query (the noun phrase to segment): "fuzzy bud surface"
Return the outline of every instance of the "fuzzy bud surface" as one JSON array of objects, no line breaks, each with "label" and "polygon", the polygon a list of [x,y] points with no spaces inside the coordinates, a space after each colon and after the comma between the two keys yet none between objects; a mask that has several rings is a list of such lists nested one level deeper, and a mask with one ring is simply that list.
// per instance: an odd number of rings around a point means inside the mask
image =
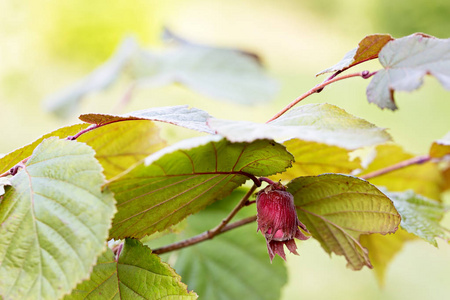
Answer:
[{"label": "fuzzy bud surface", "polygon": [[301,240],[306,240],[310,237],[304,234],[304,232],[309,234],[307,228],[299,221],[296,210],[293,197],[281,183],[274,183],[269,185],[257,194],[256,205],[257,203],[257,220],[258,226],[257,230],[261,232],[265,237],[269,255],[271,262],[276,254],[285,260],[284,244],[291,253],[298,255],[297,248],[294,238]]}]

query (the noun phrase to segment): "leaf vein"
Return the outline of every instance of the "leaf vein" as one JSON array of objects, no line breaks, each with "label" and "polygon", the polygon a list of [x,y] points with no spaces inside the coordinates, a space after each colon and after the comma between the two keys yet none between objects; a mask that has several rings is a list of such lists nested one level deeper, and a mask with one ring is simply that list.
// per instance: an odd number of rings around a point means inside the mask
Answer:
[{"label": "leaf vein", "polygon": [[149,208],[139,212],[139,213],[133,215],[118,222],[115,224],[120,224],[141,214],[143,214],[150,210],[154,209],[156,207],[164,204],[170,201],[187,192],[188,192],[209,181],[216,178],[217,177],[221,175],[217,175],[214,177],[212,177],[208,179],[204,182],[198,183],[200,184],[195,185],[190,188],[183,191],[161,202],[156,204]]}]

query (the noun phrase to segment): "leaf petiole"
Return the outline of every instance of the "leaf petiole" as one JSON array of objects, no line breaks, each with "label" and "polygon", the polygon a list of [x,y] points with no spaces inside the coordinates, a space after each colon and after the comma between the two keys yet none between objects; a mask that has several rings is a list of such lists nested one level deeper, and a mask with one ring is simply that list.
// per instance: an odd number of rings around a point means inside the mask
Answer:
[{"label": "leaf petiole", "polygon": [[361,77],[365,79],[369,78],[375,74],[377,72],[361,71],[363,72],[353,73],[349,74],[338,77],[334,77],[332,76],[330,77],[322,83],[316,86],[293,101],[284,108],[265,123],[268,123],[278,118],[285,113],[294,106],[304,99],[313,94],[321,92],[323,88],[332,83],[345,79],[353,77]]}]

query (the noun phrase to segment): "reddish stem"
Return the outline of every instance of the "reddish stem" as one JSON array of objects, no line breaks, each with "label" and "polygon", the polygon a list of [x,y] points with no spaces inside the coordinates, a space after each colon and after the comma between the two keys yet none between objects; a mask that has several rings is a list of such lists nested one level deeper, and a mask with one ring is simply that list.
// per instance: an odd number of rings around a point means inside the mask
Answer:
[{"label": "reddish stem", "polygon": [[156,254],[160,254],[176,250],[197,244],[206,240],[214,238],[215,236],[230,230],[252,222],[256,221],[256,216],[240,220],[231,224],[228,224],[231,220],[237,213],[241,209],[247,204],[248,200],[255,190],[257,185],[253,185],[252,187],[241,200],[228,215],[228,216],[221,221],[221,223],[214,228],[203,233],[185,240],[159,248],[152,250],[152,252]]},{"label": "reddish stem", "polygon": [[277,184],[277,183],[268,178],[264,177],[260,177],[259,179],[261,182],[265,182],[271,185],[273,185]]},{"label": "reddish stem", "polygon": [[316,86],[293,101],[284,108],[274,116],[265,123],[268,123],[278,118],[294,106],[304,99],[313,94],[322,91],[324,87],[332,83],[345,79],[353,77],[357,77],[368,78],[374,74],[376,73],[369,73],[368,71],[365,71],[361,72],[344,75],[339,77],[331,77],[327,80],[320,84]]},{"label": "reddish stem", "polygon": [[255,214],[255,216],[249,217],[224,226],[220,231],[213,235],[211,235],[209,230],[198,235],[182,241],[162,247],[152,250],[153,253],[157,254],[161,254],[184,248],[211,239],[217,235],[224,233],[228,231],[236,228],[256,221],[257,217]]},{"label": "reddish stem", "polygon": [[372,172],[361,176],[359,177],[365,180],[380,176],[390,172],[404,168],[412,165],[425,163],[431,160],[431,157],[428,155],[421,155],[423,156],[418,156],[389,166]]},{"label": "reddish stem", "polygon": [[[92,130],[102,126],[106,124],[94,124],[90,126],[83,130],[82,130],[73,136],[69,136],[65,139],[70,140],[75,140],[80,136],[83,134],[88,132]],[[109,124],[108,122],[107,124]]]}]

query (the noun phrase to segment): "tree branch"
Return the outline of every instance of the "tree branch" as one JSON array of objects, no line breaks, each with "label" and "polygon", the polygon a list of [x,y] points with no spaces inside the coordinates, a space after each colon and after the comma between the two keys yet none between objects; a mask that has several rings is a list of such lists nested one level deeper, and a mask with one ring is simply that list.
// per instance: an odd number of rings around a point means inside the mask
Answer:
[{"label": "tree branch", "polygon": [[233,223],[229,224],[230,220],[234,217],[241,208],[245,206],[248,200],[255,190],[257,185],[253,185],[252,187],[241,200],[228,215],[227,217],[223,219],[219,225],[212,229],[204,232],[196,236],[159,248],[152,250],[153,253],[157,254],[161,254],[184,248],[213,238],[218,235],[233,229],[255,221],[256,221],[256,216],[249,217]]},{"label": "tree branch", "polygon": [[231,220],[237,213],[241,208],[245,206],[246,203],[256,189],[256,185],[253,185],[252,187],[241,200],[234,208],[226,218],[222,220],[222,221],[219,225],[212,229],[212,230],[208,231],[211,238],[218,234]]},{"label": "tree branch", "polygon": [[386,167],[369,173],[364,175],[360,176],[359,177],[366,180],[369,179],[383,175],[406,167],[417,164],[422,164],[431,160],[431,157],[428,155],[424,155],[420,156],[414,157]]},{"label": "tree branch", "polygon": [[235,222],[227,225],[219,232],[216,235],[212,236],[209,235],[209,230],[203,233],[185,240],[178,242],[162,247],[152,250],[153,253],[157,254],[161,254],[169,252],[191,246],[204,241],[211,239],[215,236],[236,228],[256,221],[257,217],[255,214],[255,216],[249,217]]},{"label": "tree branch", "polygon": [[265,123],[268,123],[278,118],[294,106],[304,99],[311,95],[322,91],[324,87],[334,82],[353,77],[361,77],[365,79],[370,77],[374,75],[376,73],[369,73],[369,71],[363,71],[361,72],[344,75],[339,77],[334,77],[332,76],[330,77],[322,83],[316,86],[293,101],[274,116]]}]

